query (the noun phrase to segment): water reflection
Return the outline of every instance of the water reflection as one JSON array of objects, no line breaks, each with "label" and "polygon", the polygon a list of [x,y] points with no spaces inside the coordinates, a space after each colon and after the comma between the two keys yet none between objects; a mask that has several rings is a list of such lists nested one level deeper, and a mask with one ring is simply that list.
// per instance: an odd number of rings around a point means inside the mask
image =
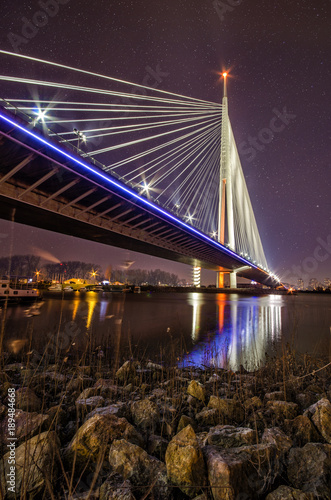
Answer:
[{"label": "water reflection", "polygon": [[281,310],[283,303],[283,296],[273,295],[262,297],[242,297],[235,295],[218,294],[216,302],[216,322],[218,326],[215,332],[199,333],[200,320],[203,315],[203,300],[195,292],[188,303],[193,307],[192,330],[192,339],[195,344],[190,352],[185,358],[182,364],[186,365],[191,364],[198,366],[213,366],[223,368],[229,368],[235,371],[242,365],[248,370],[253,370],[264,363],[265,354],[270,348],[270,344],[280,338],[282,325],[281,320]]},{"label": "water reflection", "polygon": [[[255,297],[232,294],[197,293],[115,294],[89,292],[85,294],[74,294],[65,298],[46,297],[40,315],[28,317],[25,313],[26,305],[11,306],[1,311],[0,320],[4,328],[4,349],[14,356],[23,356],[32,349],[40,353],[59,342],[59,349],[66,349],[72,344],[75,352],[83,352],[90,341],[92,352],[95,346],[102,346],[102,350],[116,360],[142,356],[158,360],[161,352],[162,360],[181,355],[183,345],[188,353],[184,364],[211,365],[223,367],[229,366],[236,371],[241,364],[251,370],[264,362],[266,352],[271,354],[275,343],[280,350],[281,342],[291,342],[297,352],[325,353],[330,343],[331,307],[331,297],[305,295],[301,296],[282,296],[276,295]],[[171,337],[165,333],[171,330]]]},{"label": "water reflection", "polygon": [[189,297],[188,302],[191,307],[192,305],[192,328],[191,333],[192,343],[196,343],[199,337],[201,310],[203,303],[203,295],[199,293],[192,293]]}]

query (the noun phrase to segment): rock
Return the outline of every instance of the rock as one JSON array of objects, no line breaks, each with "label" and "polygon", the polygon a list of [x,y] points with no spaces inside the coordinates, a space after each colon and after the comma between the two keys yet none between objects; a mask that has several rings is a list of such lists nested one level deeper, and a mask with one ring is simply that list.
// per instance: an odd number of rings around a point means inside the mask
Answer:
[{"label": "rock", "polygon": [[215,396],[211,396],[208,403],[208,407],[217,409],[219,412],[224,424],[228,423],[232,423],[233,420],[238,423],[244,420],[244,416],[245,416],[243,407],[240,403],[233,399],[222,399]]},{"label": "rock", "polygon": [[43,375],[45,379],[47,378],[54,381],[59,382],[62,384],[66,382],[67,378],[66,375],[56,372],[52,372],[48,371],[44,373],[43,374]]},{"label": "rock", "polygon": [[59,405],[53,406],[49,408],[46,412],[46,415],[48,415],[50,419],[50,423],[57,425],[57,424],[64,425],[67,423],[68,419],[68,414],[63,408],[61,404]]},{"label": "rock", "polygon": [[100,386],[99,388],[91,387],[87,387],[89,388],[85,388],[79,395],[76,401],[76,403],[79,399],[79,401],[88,399],[89,398],[96,396],[100,391]]},{"label": "rock", "polygon": [[170,483],[178,486],[180,490],[191,498],[195,496],[200,492],[202,487],[206,485],[206,471],[202,452],[200,448],[196,435],[191,425],[189,425],[178,433],[171,441],[168,446],[165,457],[168,478]]},{"label": "rock", "polygon": [[187,391],[188,394],[203,402],[205,402],[206,396],[206,390],[204,386],[200,383],[194,380],[192,380],[188,386]]},{"label": "rock", "polygon": [[287,476],[291,484],[296,488],[300,488],[305,492],[311,492],[319,498],[330,499],[331,456],[331,445],[327,444],[309,443],[302,448],[292,448],[289,453],[288,460]]},{"label": "rock", "polygon": [[314,394],[320,394],[320,396],[324,392],[322,388],[316,384],[310,384],[310,385],[306,387],[305,392],[310,392]]},{"label": "rock", "polygon": [[274,392],[266,393],[264,397],[266,401],[285,401],[285,395],[283,391],[276,391]]},{"label": "rock", "polygon": [[[43,425],[50,421],[50,415],[39,414],[36,412],[25,412],[21,410],[16,410],[15,417],[15,436],[20,443],[25,439],[29,439],[35,435],[39,431]],[[0,434],[4,443],[5,438],[8,434],[8,415],[1,424],[0,429]]]},{"label": "rock", "polygon": [[85,399],[80,399],[78,398],[75,403],[77,408],[82,411],[83,410],[91,411],[91,410],[95,408],[100,407],[104,404],[105,400],[102,396],[92,396],[92,397]]},{"label": "rock", "polygon": [[131,407],[131,411],[133,420],[136,426],[142,429],[142,430],[152,432],[156,429],[157,425],[160,421],[160,413],[158,407],[156,403],[147,399],[143,399],[142,401],[138,401],[133,403]]},{"label": "rock", "polygon": [[164,370],[164,367],[162,365],[150,362],[148,362],[147,367],[147,369],[155,371],[160,371]]},{"label": "rock", "polygon": [[265,443],[275,445],[280,455],[280,456],[284,456],[289,450],[293,445],[293,441],[280,429],[276,427],[272,428],[265,429],[265,430],[262,436],[262,443]]},{"label": "rock", "polygon": [[181,431],[183,429],[188,425],[190,425],[194,428],[196,424],[195,424],[194,420],[190,417],[185,415],[181,415],[180,419],[178,423],[177,429],[177,433]]},{"label": "rock", "polygon": [[123,480],[122,476],[113,472],[107,479],[100,487],[99,500],[136,500],[132,492],[132,487],[131,483],[127,480]]},{"label": "rock", "polygon": [[195,418],[201,427],[208,427],[217,425],[220,421],[220,417],[219,412],[218,410],[214,408],[208,409],[209,408],[204,408],[203,410],[195,415]]},{"label": "rock", "polygon": [[79,373],[85,375],[89,376],[91,373],[91,366],[89,365],[84,365],[86,366],[80,365],[78,365],[77,368]]},{"label": "rock", "polygon": [[262,408],[263,404],[260,398],[256,396],[255,396],[245,400],[244,405],[245,409],[248,410],[257,410],[261,408]]},{"label": "rock", "polygon": [[209,500],[209,498],[206,493],[204,493],[194,498],[193,500]]},{"label": "rock", "polygon": [[126,361],[117,371],[116,373],[116,377],[119,381],[123,382],[126,381],[135,376],[136,372],[136,368],[140,367],[139,366],[139,363],[130,361]]},{"label": "rock", "polygon": [[122,437],[139,445],[143,444],[143,439],[131,424],[124,418],[118,418],[113,415],[97,415],[87,420],[78,430],[66,449],[65,454],[66,458],[71,462],[76,454],[76,461],[79,467],[87,463],[88,459],[92,464],[98,461],[99,457],[107,454],[112,441]]},{"label": "rock", "polygon": [[110,448],[109,455],[109,461],[111,466],[114,471],[122,475],[125,480],[129,480],[135,487],[139,494],[146,494],[150,490],[155,499],[165,499],[169,498],[169,489],[167,481],[165,464],[155,458],[148,455],[147,452],[140,447],[129,442],[124,439],[114,440]]},{"label": "rock", "polygon": [[27,387],[20,388],[16,392],[16,408],[29,412],[39,412],[41,408],[41,402],[34,392],[34,391]]},{"label": "rock", "polygon": [[210,429],[208,434],[207,441],[209,445],[213,445],[218,446],[225,448],[239,447],[243,445],[256,444],[256,433],[252,429],[248,428],[244,428],[227,425],[219,425]]},{"label": "rock", "polygon": [[310,417],[313,422],[325,440],[329,443],[331,443],[331,404],[329,400],[324,398],[308,408],[304,413],[304,416]]},{"label": "rock", "polygon": [[295,445],[301,447],[310,442],[318,442],[322,439],[315,427],[307,416],[299,415],[293,420],[285,420],[284,422],[286,431],[290,433]]},{"label": "rock", "polygon": [[313,500],[314,498],[313,494],[311,493],[306,493],[301,490],[295,489],[291,487],[282,485],[276,490],[272,492],[267,495],[266,500]]},{"label": "rock", "polygon": [[225,449],[225,450],[215,446],[206,446],[203,450],[206,460],[207,465],[209,482],[214,500],[235,500],[240,498],[251,499],[259,498],[275,481],[280,471],[280,465],[277,456],[275,446],[268,444],[257,444],[259,445],[244,446],[239,448]]},{"label": "rock", "polygon": [[296,403],[281,401],[267,401],[266,407],[270,414],[278,421],[282,421],[287,418],[288,419],[293,419],[297,416],[298,410],[298,406]]},{"label": "rock", "polygon": [[148,439],[148,445],[147,449],[149,454],[155,457],[164,462],[165,460],[165,455],[167,447],[169,443],[169,441],[164,438],[160,436],[154,435],[150,435]]},{"label": "rock", "polygon": [[80,391],[85,387],[93,382],[93,379],[89,377],[79,376],[76,378],[71,378],[67,385],[67,390],[71,392],[78,391]]},{"label": "rock", "polygon": [[207,445],[208,436],[209,432],[205,431],[197,433],[196,434],[196,435],[198,442],[200,448],[203,449],[203,447]]},{"label": "rock", "polygon": [[[20,445],[16,450],[16,475],[13,486],[16,493],[9,491],[7,481],[10,470],[10,465],[8,462],[11,456],[11,450],[6,454],[0,464],[0,486],[4,496],[4,488],[6,484],[7,498],[32,498],[42,491],[49,492],[57,477],[58,466],[57,465],[57,456],[59,453],[59,440],[55,432],[43,432]],[[53,498],[55,492],[53,490]]]},{"label": "rock", "polygon": [[307,392],[309,393],[300,393],[296,394],[295,399],[302,409],[306,409],[307,408],[316,402],[319,398],[315,395],[311,393]]},{"label": "rock", "polygon": [[118,402],[111,405],[104,407],[98,407],[96,408],[86,415],[85,420],[85,421],[91,418],[96,415],[113,415],[117,417],[124,417],[126,418],[128,414],[128,409],[126,404],[122,402]]}]

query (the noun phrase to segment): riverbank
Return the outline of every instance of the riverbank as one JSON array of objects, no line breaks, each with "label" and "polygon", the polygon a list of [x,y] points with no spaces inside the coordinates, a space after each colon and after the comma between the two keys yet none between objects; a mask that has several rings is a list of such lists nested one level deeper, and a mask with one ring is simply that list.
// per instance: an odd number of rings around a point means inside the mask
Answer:
[{"label": "riverbank", "polygon": [[10,423],[8,413],[14,388],[16,413],[15,442],[15,490],[18,497],[26,497],[28,491],[31,498],[123,500],[198,498],[202,500],[265,498],[269,500],[292,498],[330,498],[331,422],[330,366],[325,367],[327,360],[317,361],[306,355],[299,357],[287,349],[282,357],[268,360],[264,368],[250,373],[242,369],[235,373],[230,370],[183,368],[162,365],[146,360],[127,360],[119,368],[105,360],[103,351],[99,350],[93,359],[87,352],[79,361],[62,356],[60,362],[52,364],[55,360],[30,353],[28,362],[7,364],[0,373],[1,387],[1,462],[2,486],[7,492],[7,498],[14,498],[3,475],[10,473],[8,444]]}]

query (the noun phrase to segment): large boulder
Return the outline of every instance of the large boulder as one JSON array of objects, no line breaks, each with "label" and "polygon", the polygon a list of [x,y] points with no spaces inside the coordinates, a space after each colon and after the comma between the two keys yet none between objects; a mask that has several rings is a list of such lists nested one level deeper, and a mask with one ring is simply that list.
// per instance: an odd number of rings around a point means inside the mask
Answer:
[{"label": "large boulder", "polygon": [[310,442],[318,442],[322,439],[320,435],[313,424],[307,416],[303,415],[298,415],[295,419],[291,420],[284,420],[285,429],[291,436],[295,445],[301,447]]},{"label": "large boulder", "polygon": [[149,456],[147,452],[140,447],[129,442],[123,439],[113,441],[109,451],[109,462],[113,471],[121,475],[125,480],[129,480],[135,488],[139,495],[146,495],[150,490],[155,499],[169,499],[169,490],[166,473],[165,464],[153,457]]},{"label": "large boulder", "polygon": [[218,426],[211,428],[208,434],[207,439],[207,443],[210,445],[221,446],[219,447],[226,448],[239,447],[245,445],[256,444],[256,432],[249,428],[236,427],[228,425],[218,425]]},{"label": "large boulder", "polygon": [[301,489],[305,492],[310,492],[317,496],[315,498],[330,499],[331,477],[331,445],[327,444],[309,443],[302,448],[292,448],[289,453],[288,460],[287,476],[293,487]]},{"label": "large boulder", "polygon": [[198,494],[206,483],[206,471],[202,452],[199,445],[196,435],[191,425],[189,425],[173,437],[168,446],[165,457],[168,478],[171,484],[178,485],[181,491],[192,498]]},{"label": "large boulder", "polygon": [[139,445],[143,444],[143,438],[125,418],[118,418],[113,415],[96,415],[85,422],[78,430],[66,449],[65,454],[67,460],[72,463],[74,458],[78,466],[85,466],[89,461],[92,465],[99,460],[102,456],[107,454],[112,441],[120,438],[124,438],[134,443]]},{"label": "large boulder", "polygon": [[[32,498],[44,489],[50,498],[55,496],[53,489],[54,482],[57,478],[58,467],[57,462],[57,458],[59,451],[60,442],[55,432],[43,432],[20,445],[16,450],[10,450],[2,459],[0,465],[0,487],[2,490],[1,498],[5,498],[5,491],[7,491],[7,498]],[[16,464],[11,466],[10,461],[14,455]],[[52,496],[49,491],[53,491]]]},{"label": "large boulder", "polygon": [[304,413],[304,415],[310,418],[313,422],[323,437],[327,442],[331,444],[331,404],[329,400],[324,398],[308,408]]},{"label": "large boulder", "polygon": [[292,439],[287,436],[281,429],[275,427],[273,428],[269,428],[265,430],[262,436],[262,443],[266,443],[275,445],[280,456],[285,456],[286,454],[293,445]]},{"label": "large boulder", "polygon": [[245,414],[243,406],[237,401],[233,399],[223,399],[216,396],[211,396],[208,403],[208,408],[213,408],[218,410],[223,424],[230,424],[233,422],[239,423],[244,420]]},{"label": "large boulder", "polygon": [[160,421],[160,414],[159,409],[156,403],[147,399],[142,399],[144,400],[134,402],[131,407],[131,411],[133,420],[135,425],[141,429],[145,431],[153,432],[156,428]]},{"label": "large boulder", "polygon": [[240,498],[253,499],[259,498],[275,481],[280,471],[280,464],[277,455],[277,451],[274,445],[266,444],[261,444],[257,445],[245,446],[237,448],[225,449],[214,446],[205,446],[203,450],[206,460],[207,465],[209,482],[214,500],[235,500]]}]

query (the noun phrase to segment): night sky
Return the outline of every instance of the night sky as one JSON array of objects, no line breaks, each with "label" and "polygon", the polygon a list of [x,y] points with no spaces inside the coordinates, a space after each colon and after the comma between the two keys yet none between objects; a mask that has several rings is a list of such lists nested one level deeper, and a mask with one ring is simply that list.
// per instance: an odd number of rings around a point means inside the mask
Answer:
[{"label": "night sky", "polygon": [[[331,244],[330,157],[327,153],[330,140],[330,30],[331,4],[330,0],[265,2],[261,0],[227,0],[216,2],[204,0],[92,1],[59,0],[59,13],[49,17],[46,25],[40,28],[27,43],[20,43],[15,50],[25,54],[139,83],[143,83],[147,66],[167,73],[158,88],[209,101],[221,102],[222,88],[218,73],[227,68],[230,72],[229,93],[229,113],[249,191],[269,267],[286,281],[295,283],[298,278],[331,278]],[[187,266],[85,241],[16,224],[0,221],[0,254],[8,255],[12,246],[13,253],[32,252],[32,247],[49,252],[58,260],[83,260],[116,267],[128,258],[135,261],[135,267],[162,268],[188,278],[192,270]],[[12,34],[22,35],[23,18],[32,19],[36,12],[54,1],[1,0],[1,46],[3,50],[14,51]],[[270,135],[276,114],[282,113],[284,126]],[[204,280],[207,284],[214,282],[213,274],[205,272]],[[78,82],[84,84],[82,76]]]}]

